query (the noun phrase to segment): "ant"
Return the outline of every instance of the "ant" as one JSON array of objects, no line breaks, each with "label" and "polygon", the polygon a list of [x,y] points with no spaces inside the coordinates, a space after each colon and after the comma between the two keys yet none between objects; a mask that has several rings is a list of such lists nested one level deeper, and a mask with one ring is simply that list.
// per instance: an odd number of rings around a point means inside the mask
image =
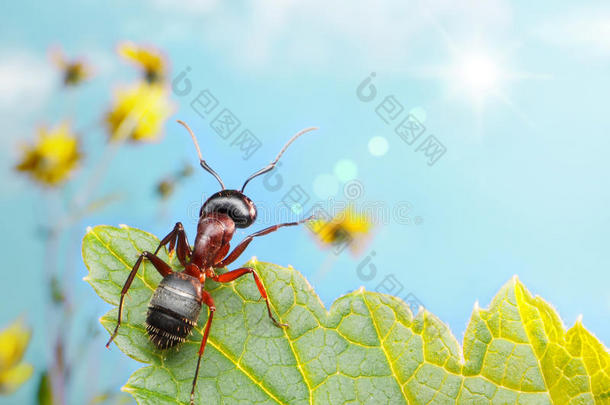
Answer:
[{"label": "ant", "polygon": [[[215,304],[210,294],[203,288],[207,278],[222,283],[231,282],[244,275],[251,273],[262,298],[266,303],[269,318],[278,327],[285,327],[289,325],[280,323],[273,316],[265,287],[255,270],[250,267],[244,267],[221,274],[216,274],[215,269],[223,268],[235,261],[255,237],[266,235],[286,226],[295,226],[308,221],[314,217],[309,217],[296,222],[280,223],[250,234],[229,253],[230,243],[236,228],[247,228],[256,220],[257,212],[255,204],[243,193],[247,184],[253,179],[272,170],[288,147],[300,136],[317,128],[307,128],[297,133],[287,142],[273,161],[247,178],[240,191],[236,190],[226,189],[220,177],[203,159],[196,137],[188,125],[182,121],[176,121],[185,127],[193,141],[199,157],[201,167],[216,178],[222,189],[208,198],[201,207],[195,242],[192,250],[181,222],[176,223],[173,230],[162,240],[154,253],[146,251],[142,252],[133,267],[121,291],[117,323],[113,333],[106,345],[107,349],[117,335],[121,322],[124,297],[131,285],[143,260],[148,259],[163,278],[153,294],[148,307],[146,322],[146,329],[151,341],[158,349],[165,350],[184,342],[196,324],[203,304],[208,306],[209,312],[198,354],[198,359],[191,391],[190,404],[194,405],[194,394],[202,356],[206,345],[215,309]],[[184,268],[183,272],[173,272],[170,266],[156,255],[160,249],[168,243],[170,257],[175,251],[178,259]]]}]

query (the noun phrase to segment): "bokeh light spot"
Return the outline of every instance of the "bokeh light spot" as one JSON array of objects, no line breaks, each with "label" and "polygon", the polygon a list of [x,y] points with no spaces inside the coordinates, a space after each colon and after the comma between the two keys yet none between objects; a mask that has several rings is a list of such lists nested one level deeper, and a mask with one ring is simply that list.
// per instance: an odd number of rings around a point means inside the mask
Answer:
[{"label": "bokeh light spot", "polygon": [[335,174],[340,181],[345,182],[355,179],[357,177],[358,171],[357,165],[350,159],[341,159],[335,164],[334,171]]},{"label": "bokeh light spot", "polygon": [[386,138],[381,136],[375,136],[370,139],[368,145],[369,152],[374,156],[382,156],[386,154],[389,148],[388,142]]},{"label": "bokeh light spot", "polygon": [[416,119],[422,123],[424,123],[425,122],[427,118],[427,114],[426,110],[422,107],[418,106],[413,108],[409,111],[409,114],[413,115]]}]

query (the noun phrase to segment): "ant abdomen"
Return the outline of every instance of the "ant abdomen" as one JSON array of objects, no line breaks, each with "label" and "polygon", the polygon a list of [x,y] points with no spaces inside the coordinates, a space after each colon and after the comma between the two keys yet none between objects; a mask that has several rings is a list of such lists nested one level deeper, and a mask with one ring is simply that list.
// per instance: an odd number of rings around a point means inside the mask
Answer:
[{"label": "ant abdomen", "polygon": [[183,273],[171,273],[162,280],[153,295],[149,303],[146,321],[146,328],[151,341],[160,349],[167,349],[182,343],[190,333],[197,322],[202,305],[201,296],[201,284],[198,279]]}]

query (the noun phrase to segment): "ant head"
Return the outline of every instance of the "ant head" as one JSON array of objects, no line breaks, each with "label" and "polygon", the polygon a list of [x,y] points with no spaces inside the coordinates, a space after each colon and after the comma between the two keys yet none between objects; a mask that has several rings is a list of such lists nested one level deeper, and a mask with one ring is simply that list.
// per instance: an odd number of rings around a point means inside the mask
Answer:
[{"label": "ant head", "polygon": [[316,129],[315,127],[304,129],[293,136],[283,147],[273,161],[247,178],[242,186],[241,190],[227,190],[224,185],[220,177],[207,163],[203,158],[196,138],[193,132],[188,125],[178,119],[178,122],[186,128],[192,139],[199,157],[201,167],[216,178],[223,190],[211,196],[203,205],[200,211],[200,217],[212,213],[221,213],[230,217],[238,228],[245,228],[251,225],[255,220],[257,216],[256,208],[253,202],[243,193],[246,186],[251,180],[268,172],[273,169],[285,151],[297,138],[306,133]]},{"label": "ant head", "polygon": [[203,205],[200,211],[200,217],[205,216],[211,213],[219,213],[224,214],[230,217],[238,228],[247,228],[256,220],[257,212],[255,204],[244,194],[237,190],[222,190],[212,195]]}]

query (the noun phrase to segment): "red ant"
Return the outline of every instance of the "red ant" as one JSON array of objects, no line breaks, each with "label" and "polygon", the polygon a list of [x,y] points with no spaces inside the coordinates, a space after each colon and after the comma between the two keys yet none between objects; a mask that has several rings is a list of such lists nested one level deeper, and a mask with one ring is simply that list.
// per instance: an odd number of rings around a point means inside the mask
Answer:
[{"label": "red ant", "polygon": [[[203,287],[207,278],[222,283],[231,282],[245,274],[252,274],[261,296],[266,302],[269,317],[277,327],[287,327],[288,325],[280,323],[273,316],[265,288],[256,271],[250,267],[244,267],[221,274],[216,274],[214,269],[223,268],[235,261],[255,237],[266,235],[284,226],[294,226],[310,220],[312,217],[295,222],[283,223],[268,227],[248,236],[229,253],[230,243],[236,228],[246,228],[253,224],[257,216],[256,206],[243,192],[246,186],[252,179],[272,170],[290,144],[302,135],[318,128],[307,128],[297,133],[287,142],[273,161],[246,179],[240,191],[226,189],[220,177],[203,159],[197,140],[193,132],[187,124],[179,120],[177,121],[187,129],[192,138],[200,160],[201,167],[214,176],[223,189],[212,195],[201,207],[195,243],[192,250],[181,222],[176,223],[174,229],[162,240],[154,253],[143,251],[134,265],[121,291],[117,324],[114,331],[106,345],[107,348],[117,335],[121,321],[124,298],[134,279],[143,259],[148,259],[163,278],[154,292],[149,304],[146,320],[146,328],[150,339],[157,348],[164,350],[183,342],[197,322],[203,303],[209,307],[209,313],[198,354],[199,355],[192,386],[190,403],[194,405],[194,394],[202,356],[206,345],[215,309],[214,300]],[[174,272],[170,266],[157,256],[160,249],[169,243],[169,254],[176,252],[178,260],[185,267],[183,272]]]}]

